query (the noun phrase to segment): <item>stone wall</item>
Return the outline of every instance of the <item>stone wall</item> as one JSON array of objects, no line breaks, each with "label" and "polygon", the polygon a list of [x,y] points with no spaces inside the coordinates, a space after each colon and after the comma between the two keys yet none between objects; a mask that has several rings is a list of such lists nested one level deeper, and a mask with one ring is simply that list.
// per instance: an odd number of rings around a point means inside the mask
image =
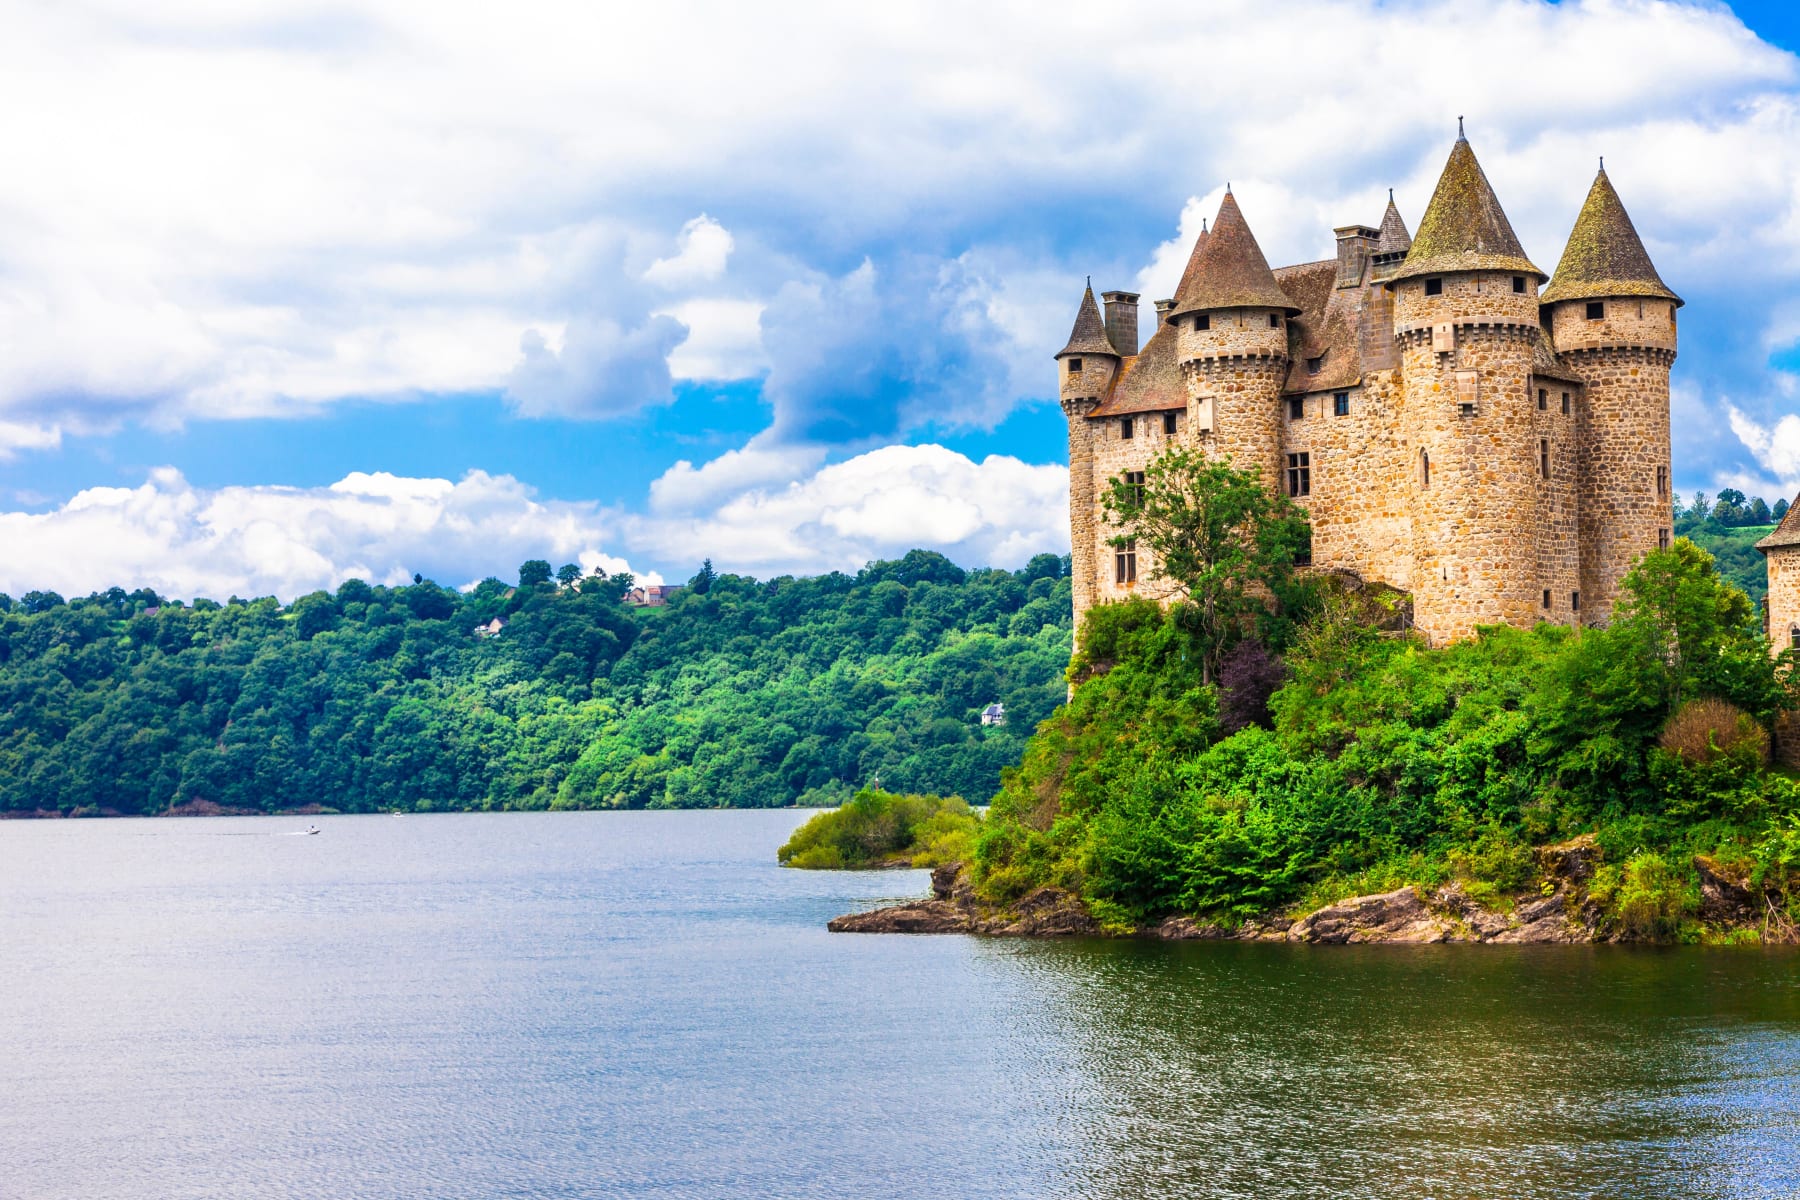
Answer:
[{"label": "stone wall", "polygon": [[[1075,579],[1077,620],[1090,604],[1116,601],[1137,594],[1165,601],[1173,592],[1167,584],[1154,578],[1153,562],[1147,550],[1137,549],[1137,578],[1134,584],[1121,584],[1116,577],[1115,548],[1106,543],[1120,531],[1105,519],[1103,499],[1111,481],[1129,471],[1143,471],[1151,460],[1187,438],[1188,423],[1184,414],[1177,413],[1177,433],[1172,437],[1164,433],[1164,413],[1159,411],[1133,414],[1131,439],[1123,437],[1123,417],[1108,417],[1082,421],[1090,434],[1089,467],[1084,474],[1091,492],[1083,502],[1083,514],[1089,533],[1087,540],[1093,558]],[[1073,510],[1076,470],[1071,461],[1071,505]],[[1080,591],[1084,577],[1088,585],[1088,603],[1081,602]],[[1081,536],[1072,527],[1072,541]]]},{"label": "stone wall", "polygon": [[[1771,548],[1766,553],[1768,580],[1767,610],[1768,635],[1772,652],[1779,653],[1799,643],[1795,631],[1800,628],[1800,545]],[[1800,714],[1785,713],[1778,716],[1775,729],[1775,756],[1786,766],[1800,768]]]},{"label": "stone wall", "polygon": [[1401,388],[1397,371],[1369,373],[1361,386],[1349,389],[1349,413],[1335,416],[1332,391],[1304,396],[1305,415],[1299,421],[1286,416],[1281,455],[1308,453],[1311,473],[1311,495],[1298,501],[1308,510],[1313,532],[1313,561],[1316,566],[1352,570],[1363,578],[1409,591],[1412,585],[1411,478],[1399,435]]}]

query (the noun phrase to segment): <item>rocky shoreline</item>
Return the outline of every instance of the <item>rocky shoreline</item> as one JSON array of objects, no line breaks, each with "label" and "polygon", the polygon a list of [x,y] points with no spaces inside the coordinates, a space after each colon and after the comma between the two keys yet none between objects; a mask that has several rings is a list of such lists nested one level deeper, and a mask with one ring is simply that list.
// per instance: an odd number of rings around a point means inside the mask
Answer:
[{"label": "rocky shoreline", "polygon": [[[1574,944],[1631,940],[1610,930],[1600,905],[1588,895],[1587,885],[1601,859],[1593,839],[1584,837],[1539,851],[1547,893],[1518,900],[1509,912],[1480,905],[1456,883],[1433,889],[1406,887],[1385,893],[1352,897],[1297,916],[1269,915],[1230,925],[1175,915],[1129,935],[1171,940],[1227,940],[1329,944]],[[976,896],[965,865],[951,863],[933,870],[931,898],[839,917],[827,923],[830,931],[852,933],[953,933],[1008,937],[1112,936],[1074,894],[1052,887],[1039,888],[1008,906],[986,904]],[[1730,880],[1705,859],[1694,860],[1701,879],[1702,921],[1721,929],[1759,928],[1763,941],[1793,942],[1794,930],[1784,924],[1770,929],[1768,906],[1742,883]]]}]

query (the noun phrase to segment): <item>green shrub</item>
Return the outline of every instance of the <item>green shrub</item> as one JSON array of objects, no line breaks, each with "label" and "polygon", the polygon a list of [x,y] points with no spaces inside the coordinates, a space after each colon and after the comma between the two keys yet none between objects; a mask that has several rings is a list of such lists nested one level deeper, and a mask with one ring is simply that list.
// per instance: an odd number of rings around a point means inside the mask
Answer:
[{"label": "green shrub", "polygon": [[848,869],[895,865],[931,866],[969,859],[981,821],[961,798],[895,794],[865,788],[839,809],[820,813],[802,825],[776,853],[782,865],[806,869]]},{"label": "green shrub", "polygon": [[1679,871],[1658,852],[1645,851],[1631,857],[1621,867],[1603,866],[1597,870],[1590,888],[1591,897],[1600,902],[1619,931],[1632,940],[1672,942],[1681,931],[1682,920],[1698,908],[1697,881],[1691,871]]}]

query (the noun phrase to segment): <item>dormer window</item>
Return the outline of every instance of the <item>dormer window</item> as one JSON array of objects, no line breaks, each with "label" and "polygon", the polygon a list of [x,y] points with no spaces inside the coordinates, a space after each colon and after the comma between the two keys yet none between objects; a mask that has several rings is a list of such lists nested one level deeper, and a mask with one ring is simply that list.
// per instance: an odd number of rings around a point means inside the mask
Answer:
[{"label": "dormer window", "polygon": [[1322,368],[1325,356],[1321,356],[1311,357],[1306,360],[1307,370],[1310,374],[1317,374]]},{"label": "dormer window", "polygon": [[1079,358],[1069,358],[1067,362],[1069,374],[1074,375],[1081,373],[1082,369],[1082,360]]},{"label": "dormer window", "polygon": [[1586,306],[1586,320],[1600,320],[1605,318],[1605,305],[1603,301],[1589,301]]},{"label": "dormer window", "polygon": [[1512,289],[1515,294],[1526,294],[1526,280],[1524,276],[1514,276],[1512,279]]},{"label": "dormer window", "polygon": [[1429,297],[1432,296],[1441,296],[1443,289],[1443,282],[1441,278],[1426,278],[1424,286],[1424,294]]}]

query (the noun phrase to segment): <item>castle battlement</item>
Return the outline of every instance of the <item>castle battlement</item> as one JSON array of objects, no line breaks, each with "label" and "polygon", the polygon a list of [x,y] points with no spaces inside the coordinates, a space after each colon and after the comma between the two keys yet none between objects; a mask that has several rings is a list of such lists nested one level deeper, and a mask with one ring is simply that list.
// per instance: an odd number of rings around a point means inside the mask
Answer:
[{"label": "castle battlement", "polygon": [[1381,223],[1338,227],[1336,258],[1271,269],[1230,190],[1195,244],[1174,297],[1155,302],[1154,329],[1138,346],[1138,295],[1107,291],[1104,316],[1089,288],[1058,364],[1060,397],[1069,430],[1071,529],[1077,621],[1092,604],[1160,591],[1153,562],[1114,553],[1101,501],[1107,482],[1178,443],[1253,469],[1309,511],[1315,563],[1412,592],[1415,622],[1435,645],[1471,635],[1479,624],[1592,623],[1608,616],[1624,573],[1643,552],[1667,545],[1671,534],[1669,371],[1675,357],[1678,298],[1660,279],[1603,168],[1594,181],[1553,278],[1527,257],[1466,139],[1458,138],[1414,238],[1391,197]]}]

